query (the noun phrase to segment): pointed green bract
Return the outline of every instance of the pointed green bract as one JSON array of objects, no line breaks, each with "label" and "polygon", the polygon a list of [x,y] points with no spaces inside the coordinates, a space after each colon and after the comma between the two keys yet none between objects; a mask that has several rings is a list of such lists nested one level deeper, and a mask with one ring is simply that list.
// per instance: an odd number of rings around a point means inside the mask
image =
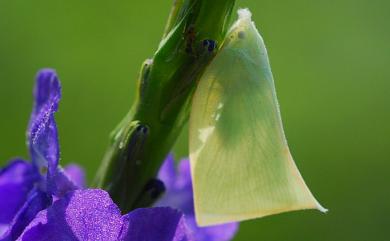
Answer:
[{"label": "pointed green bract", "polygon": [[283,212],[302,209],[318,209],[322,211],[326,211],[316,200],[308,189],[297,168],[291,156],[283,130],[273,79],[264,43],[253,22],[249,10],[239,10],[239,18],[229,31],[219,52],[207,68],[201,79],[194,95],[190,119],[190,152],[191,170],[193,179],[195,211],[198,224],[202,226],[250,219]]}]

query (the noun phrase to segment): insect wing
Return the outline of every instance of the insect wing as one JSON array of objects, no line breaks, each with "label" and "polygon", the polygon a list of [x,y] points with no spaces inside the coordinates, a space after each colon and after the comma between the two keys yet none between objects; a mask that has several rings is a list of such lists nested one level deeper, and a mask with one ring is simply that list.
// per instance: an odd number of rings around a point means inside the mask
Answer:
[{"label": "insect wing", "polygon": [[190,120],[190,158],[193,181],[195,211],[198,224],[203,226],[250,219],[288,211],[313,208],[326,211],[315,199],[307,187],[298,170],[291,156],[284,134],[272,75],[265,46],[261,37],[250,18],[249,10],[240,10],[238,19],[229,32],[218,54],[210,64],[201,78],[193,99]]}]

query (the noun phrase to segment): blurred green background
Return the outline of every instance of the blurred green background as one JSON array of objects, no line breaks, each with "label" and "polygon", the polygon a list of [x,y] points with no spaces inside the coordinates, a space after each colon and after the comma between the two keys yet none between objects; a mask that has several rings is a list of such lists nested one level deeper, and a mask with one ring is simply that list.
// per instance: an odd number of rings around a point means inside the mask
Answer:
[{"label": "blurred green background", "polygon": [[[237,6],[251,8],[254,19],[266,42],[275,78],[286,134],[298,167],[311,189],[324,206],[330,209],[329,213],[324,215],[316,211],[295,212],[243,222],[235,240],[297,241],[312,240],[352,241],[390,240],[390,190],[389,186],[390,166],[389,150],[390,122],[390,0],[333,0],[323,1],[303,0],[287,1],[261,0],[237,0]],[[58,71],[63,87],[63,97],[57,117],[61,142],[62,164],[76,162],[85,167],[89,181],[93,178],[106,147],[109,133],[129,109],[134,98],[135,80],[142,61],[153,54],[159,42],[171,4],[171,0],[141,1],[118,1],[0,0],[0,163],[4,164],[11,158],[17,156],[28,157],[25,142],[25,131],[32,106],[32,89],[36,71],[43,67],[53,67]],[[187,155],[186,134],[182,135],[175,149],[177,158]]]}]

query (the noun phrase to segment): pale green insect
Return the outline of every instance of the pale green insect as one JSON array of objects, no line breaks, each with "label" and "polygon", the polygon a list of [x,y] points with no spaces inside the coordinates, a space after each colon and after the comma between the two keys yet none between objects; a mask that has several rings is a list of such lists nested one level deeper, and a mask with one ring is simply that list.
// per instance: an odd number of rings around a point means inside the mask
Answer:
[{"label": "pale green insect", "polygon": [[199,85],[194,95],[190,119],[190,158],[193,181],[195,211],[198,224],[202,226],[244,220],[288,211],[313,208],[325,212],[326,210],[318,203],[309,190],[301,176],[291,156],[286,140],[283,129],[272,75],[266,50],[262,39],[251,19],[251,13],[247,10],[239,10],[239,18],[229,31],[220,51],[211,63],[200,80]]}]

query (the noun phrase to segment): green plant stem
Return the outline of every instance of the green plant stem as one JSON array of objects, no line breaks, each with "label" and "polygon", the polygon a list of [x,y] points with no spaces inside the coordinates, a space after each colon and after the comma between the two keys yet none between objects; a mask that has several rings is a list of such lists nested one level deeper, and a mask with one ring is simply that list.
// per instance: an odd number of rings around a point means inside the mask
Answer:
[{"label": "green plant stem", "polygon": [[102,165],[97,177],[97,186],[106,189],[124,213],[139,207],[143,207],[151,205],[162,191],[161,187],[151,185],[163,161],[171,149],[183,126],[187,122],[189,115],[190,103],[197,81],[207,65],[216,53],[218,49],[210,51],[201,44],[203,40],[214,40],[218,44],[222,41],[230,23],[230,18],[235,0],[177,0],[174,4],[162,40],[158,49],[151,60],[145,60],[140,72],[137,98],[130,112],[112,134],[110,145],[103,160]]}]

